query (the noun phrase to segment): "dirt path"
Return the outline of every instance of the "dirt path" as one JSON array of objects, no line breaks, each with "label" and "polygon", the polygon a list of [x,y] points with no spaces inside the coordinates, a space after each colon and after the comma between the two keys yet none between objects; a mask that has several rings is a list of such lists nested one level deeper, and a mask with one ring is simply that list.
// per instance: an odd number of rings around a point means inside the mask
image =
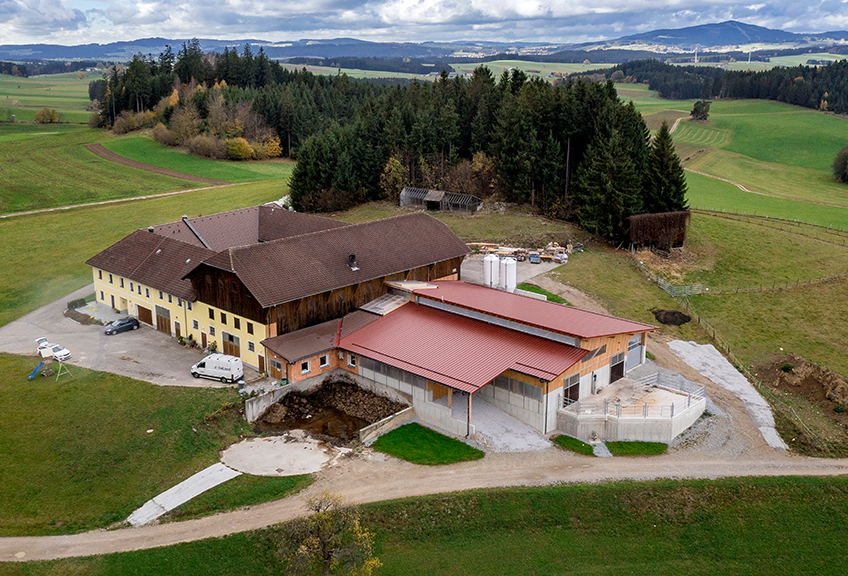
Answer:
[{"label": "dirt path", "polygon": [[[595,458],[582,456],[554,448],[527,453],[491,453],[481,460],[437,467],[418,466],[365,449],[318,473],[317,481],[306,491],[306,495],[325,490],[340,493],[353,502],[362,503],[489,487],[550,485],[560,483],[583,483],[630,479],[640,481],[661,478],[697,478],[710,479],[739,476],[827,476],[848,474],[848,459],[814,459],[785,454],[769,448],[737,399],[693,370],[670,351],[663,336],[651,334],[649,347],[658,365],[677,371],[687,378],[706,384],[708,394],[721,413],[701,421],[683,442],[672,447],[666,455],[648,458]],[[102,530],[67,536],[0,538],[0,561],[25,561],[105,554],[165,546],[262,528],[294,518],[304,513],[302,494],[281,500],[196,520],[109,531]],[[538,276],[533,281],[547,290],[561,295],[577,306],[600,313],[608,313],[598,301],[569,286],[562,285],[545,276]]]},{"label": "dirt path", "polygon": [[138,169],[180,179],[216,186],[231,184],[231,182],[207,178],[179,172],[132,160],[114,153],[105,148],[102,144],[97,143],[87,145],[86,149],[105,160]]}]

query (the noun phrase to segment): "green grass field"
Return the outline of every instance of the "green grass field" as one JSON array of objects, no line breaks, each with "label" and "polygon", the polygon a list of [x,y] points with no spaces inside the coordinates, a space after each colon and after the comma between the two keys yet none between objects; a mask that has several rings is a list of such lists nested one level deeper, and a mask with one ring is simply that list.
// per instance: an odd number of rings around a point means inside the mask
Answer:
[{"label": "green grass field", "polygon": [[[524,576],[528,574],[625,574],[634,576],[664,574],[721,575],[755,574],[762,575],[836,575],[844,573],[844,527],[848,519],[848,481],[843,477],[821,478],[776,477],[728,479],[713,481],[657,481],[476,491],[392,501],[363,506],[362,524],[376,535],[375,553],[383,565],[374,575],[489,574]],[[271,529],[138,552],[43,562],[4,564],[2,573],[12,576],[78,575],[149,576],[179,572],[182,576],[206,575],[213,566],[215,574],[245,576],[282,574],[277,549],[281,528]]]},{"label": "green grass field", "polygon": [[295,164],[293,161],[283,160],[252,162],[217,161],[196,157],[190,154],[164,146],[146,137],[135,136],[111,140],[103,143],[105,147],[116,154],[133,160],[180,172],[228,182],[241,183],[277,179],[289,178]]},{"label": "green grass field", "polygon": [[399,427],[379,437],[373,444],[373,449],[419,465],[446,465],[466,461],[475,460],[485,457],[483,452],[455,439],[448,437],[416,423],[410,423]]},{"label": "green grass field", "polygon": [[[45,107],[55,109],[63,115],[66,122],[79,123],[87,123],[90,113],[85,111],[89,104],[88,87],[90,81],[102,77],[102,73],[85,73],[81,80],[74,73],[39,76],[23,78],[0,74],[0,112],[7,110],[16,115],[16,121],[34,121],[36,112]],[[4,112],[0,119],[6,121]]]},{"label": "green grass field", "polygon": [[[204,389],[155,386],[116,375],[73,367],[71,377],[26,379],[38,363],[38,358],[0,354],[0,368],[6,376],[0,384],[3,418],[0,451],[4,456],[0,465],[0,531],[4,536],[72,533],[122,521],[144,502],[218,460],[217,451],[251,430],[238,411],[241,401],[234,389]],[[226,403],[234,403],[235,409],[206,420]]]}]

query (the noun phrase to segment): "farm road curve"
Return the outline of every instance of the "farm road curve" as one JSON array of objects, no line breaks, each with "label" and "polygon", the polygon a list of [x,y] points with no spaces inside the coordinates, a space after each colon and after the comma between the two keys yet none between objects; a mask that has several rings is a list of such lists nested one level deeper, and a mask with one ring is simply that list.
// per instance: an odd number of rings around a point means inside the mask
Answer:
[{"label": "farm road curve", "polygon": [[86,149],[103,159],[130,167],[180,179],[216,186],[231,184],[230,182],[202,177],[179,172],[132,160],[114,153],[105,148],[102,144],[97,143],[87,145]]}]

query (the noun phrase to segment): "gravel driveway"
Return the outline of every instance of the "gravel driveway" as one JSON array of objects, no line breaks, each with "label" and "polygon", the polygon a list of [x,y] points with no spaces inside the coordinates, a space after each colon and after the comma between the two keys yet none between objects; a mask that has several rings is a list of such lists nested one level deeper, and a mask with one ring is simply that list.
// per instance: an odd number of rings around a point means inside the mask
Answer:
[{"label": "gravel driveway", "polygon": [[79,324],[63,315],[67,301],[84,297],[94,292],[94,285],[89,285],[0,328],[0,352],[33,356],[33,368],[37,365],[35,340],[43,335],[51,342],[60,344],[71,350],[72,356],[67,364],[123,375],[155,384],[200,387],[223,387],[228,386],[219,382],[205,379],[194,379],[189,372],[190,367],[205,355],[199,348],[191,349],[179,345],[176,339],[143,324],[140,329],[111,336],[104,335],[102,326]]}]

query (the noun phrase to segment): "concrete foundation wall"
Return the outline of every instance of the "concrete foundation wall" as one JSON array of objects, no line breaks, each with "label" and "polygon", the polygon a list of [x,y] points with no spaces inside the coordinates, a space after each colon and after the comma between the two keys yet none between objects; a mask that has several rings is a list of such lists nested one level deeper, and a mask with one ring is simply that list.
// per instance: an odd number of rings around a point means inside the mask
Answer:
[{"label": "concrete foundation wall", "polygon": [[410,420],[415,417],[415,413],[414,408],[410,407],[373,424],[360,429],[359,434],[360,441],[365,442],[380,435],[384,434]]},{"label": "concrete foundation wall", "polygon": [[544,407],[545,400],[543,395],[541,402],[488,384],[475,393],[484,400],[535,429],[544,433],[545,420]]},{"label": "concrete foundation wall", "polygon": [[707,401],[702,397],[673,418],[621,418],[611,415],[597,414],[599,415],[582,414],[578,417],[574,412],[558,409],[556,417],[557,429],[566,435],[585,440],[591,439],[593,431],[599,439],[606,441],[639,441],[668,443],[692,425],[702,415]]}]

